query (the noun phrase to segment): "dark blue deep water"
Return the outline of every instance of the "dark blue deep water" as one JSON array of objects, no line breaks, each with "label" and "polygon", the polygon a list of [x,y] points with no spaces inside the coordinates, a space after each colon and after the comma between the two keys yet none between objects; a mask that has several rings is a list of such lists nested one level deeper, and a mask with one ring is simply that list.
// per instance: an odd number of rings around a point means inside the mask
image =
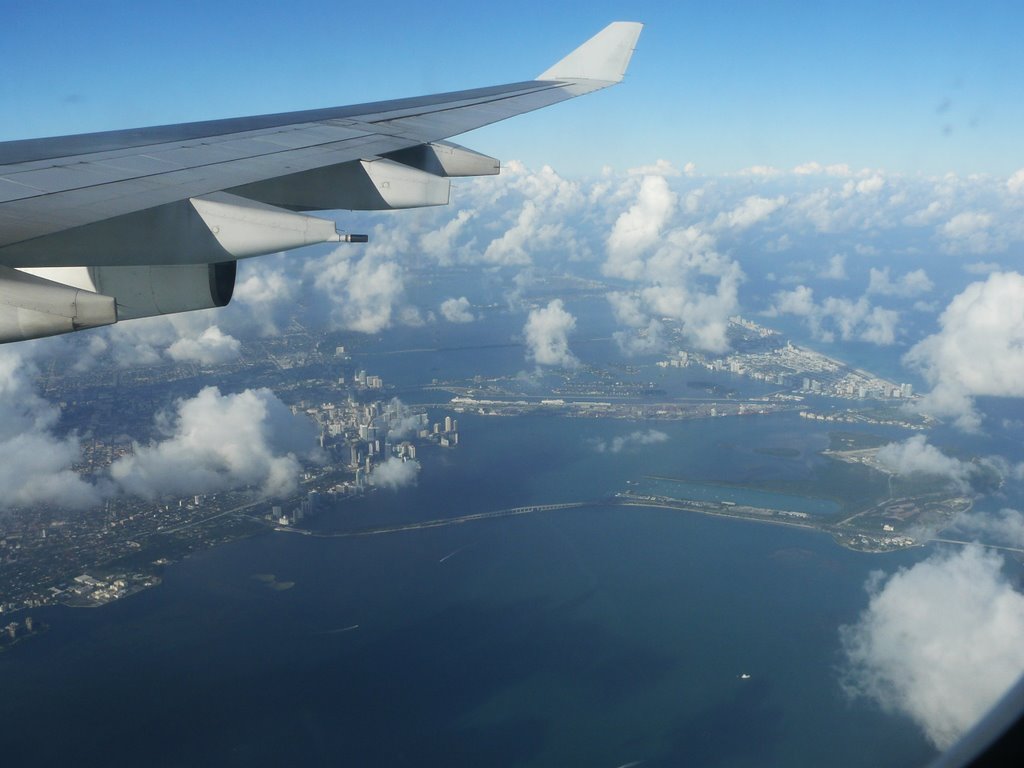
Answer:
[{"label": "dark blue deep water", "polygon": [[[6,765],[151,766],[625,766],[918,766],[934,754],[912,721],[844,697],[838,681],[842,662],[838,630],[868,606],[864,584],[874,569],[889,573],[927,557],[929,548],[879,556],[849,552],[823,534],[656,509],[590,506],[582,508],[363,538],[319,538],[270,533],[203,552],[166,569],[162,586],[100,609],[36,611],[52,629],[0,656],[0,757]],[[425,447],[417,486],[339,505],[311,521],[322,532],[456,516],[528,504],[596,500],[626,489],[688,496],[717,492],[719,497],[826,515],[864,496],[865,476],[839,469],[819,452],[829,445],[828,426],[791,415],[650,423],[542,418],[486,418],[461,414],[459,448]],[[410,402],[442,402],[449,396],[414,385],[475,375],[536,376],[519,343],[526,309],[501,309],[498,291],[483,323],[396,329],[377,339],[353,339],[354,365],[384,376]],[[653,369],[630,375],[609,336],[614,326],[603,298],[566,301],[581,323],[572,348],[584,362],[619,364],[617,376],[652,382],[671,398],[701,395],[704,381],[757,394],[756,384],[724,374]],[[1021,455],[1013,410],[988,420],[989,434],[977,445],[941,427],[929,439],[979,454]],[[666,439],[611,452],[614,439],[655,429]],[[909,433],[873,426],[870,432],[898,441]],[[426,285],[440,298],[460,292],[447,285]],[[646,475],[680,480],[654,487]],[[990,503],[1017,506],[1020,499],[999,497]]]},{"label": "dark blue deep water", "polygon": [[[588,507],[358,539],[323,539],[270,533],[210,550],[168,568],[163,585],[102,609],[37,611],[52,629],[0,656],[0,754],[8,765],[281,766],[593,766],[761,765],[906,766],[924,764],[933,752],[910,721],[844,698],[838,683],[840,625],[854,621],[867,602],[864,583],[872,569],[892,570],[925,557],[926,550],[873,556],[843,550],[822,534],[652,509]],[[819,470],[826,430],[793,417],[649,424],[532,418],[489,419],[459,416],[463,442],[456,451],[425,450],[419,485],[328,510],[315,523],[321,530],[456,515],[525,503],[599,498],[648,473],[723,483],[777,474],[797,481]],[[601,441],[654,427],[669,439],[613,453],[595,451]]]}]

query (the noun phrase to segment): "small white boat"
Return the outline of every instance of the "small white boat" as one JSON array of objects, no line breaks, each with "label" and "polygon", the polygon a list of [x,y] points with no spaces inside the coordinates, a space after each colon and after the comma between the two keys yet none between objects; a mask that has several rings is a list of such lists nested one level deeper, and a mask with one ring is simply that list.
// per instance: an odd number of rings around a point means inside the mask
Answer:
[{"label": "small white boat", "polygon": [[739,679],[746,680],[751,678],[751,675],[747,673],[743,673],[739,675]]}]

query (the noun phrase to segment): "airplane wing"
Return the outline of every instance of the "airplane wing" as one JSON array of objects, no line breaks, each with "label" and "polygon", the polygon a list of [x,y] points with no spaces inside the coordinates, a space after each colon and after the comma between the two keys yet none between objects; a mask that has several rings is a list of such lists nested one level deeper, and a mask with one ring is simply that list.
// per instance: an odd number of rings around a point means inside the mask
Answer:
[{"label": "airplane wing", "polygon": [[233,290],[236,260],[317,243],[366,239],[338,233],[333,222],[305,213],[318,210],[385,210],[447,204],[451,177],[498,174],[499,162],[444,139],[621,82],[643,25],[615,21],[534,80],[478,89],[344,107],[80,135],[0,143],[0,343],[57,334],[133,318],[226,305]]}]

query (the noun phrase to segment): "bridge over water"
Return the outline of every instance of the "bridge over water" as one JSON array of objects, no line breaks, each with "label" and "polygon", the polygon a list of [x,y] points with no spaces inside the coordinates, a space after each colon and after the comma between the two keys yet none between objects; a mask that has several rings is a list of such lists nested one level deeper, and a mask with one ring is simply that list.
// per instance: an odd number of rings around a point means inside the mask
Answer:
[{"label": "bridge over water", "polygon": [[274,528],[278,531],[295,533],[318,538],[348,538],[395,533],[399,532],[444,527],[477,521],[506,517],[510,517],[559,510],[606,504],[608,502],[576,501],[552,504],[530,505],[453,517],[385,526],[345,532],[317,532],[282,526]]}]

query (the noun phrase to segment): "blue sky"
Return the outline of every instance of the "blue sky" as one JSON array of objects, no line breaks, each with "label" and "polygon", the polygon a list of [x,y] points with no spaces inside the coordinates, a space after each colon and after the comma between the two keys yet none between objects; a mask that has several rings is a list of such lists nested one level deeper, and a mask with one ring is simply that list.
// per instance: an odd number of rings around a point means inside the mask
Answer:
[{"label": "blue sky", "polygon": [[593,174],[605,163],[623,169],[662,157],[715,175],[761,164],[786,168],[812,160],[910,173],[981,172],[1006,177],[1024,165],[1019,129],[1024,122],[1024,88],[1019,37],[1024,11],[1020,3],[822,3],[814,10],[799,2],[629,3],[600,1],[562,6],[525,0],[508,4],[395,2],[384,4],[349,3],[41,2],[6,8],[0,42],[6,61],[0,88],[0,140],[354,103],[531,78],[612,19],[640,20],[647,25],[624,86],[485,130],[464,139],[467,144],[505,159],[519,158],[534,168],[547,162],[569,176]]}]

